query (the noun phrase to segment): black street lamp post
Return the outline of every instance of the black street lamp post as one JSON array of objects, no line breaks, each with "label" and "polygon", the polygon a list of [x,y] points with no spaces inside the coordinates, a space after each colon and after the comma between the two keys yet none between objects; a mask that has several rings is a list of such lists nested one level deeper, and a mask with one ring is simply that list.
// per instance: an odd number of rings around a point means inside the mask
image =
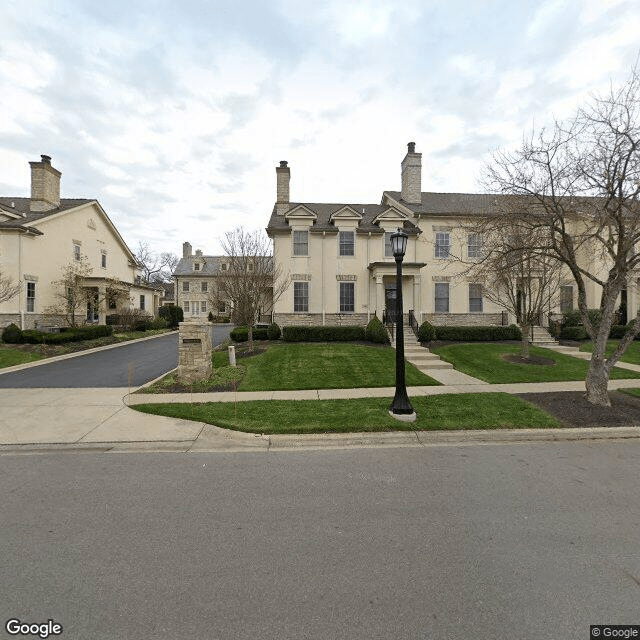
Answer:
[{"label": "black street lamp post", "polygon": [[389,408],[390,415],[396,419],[409,422],[416,420],[416,414],[409,400],[406,389],[404,349],[403,320],[402,275],[402,264],[406,249],[408,237],[399,227],[397,232],[393,233],[390,238],[393,254],[397,265],[396,278],[396,387],[394,399]]}]

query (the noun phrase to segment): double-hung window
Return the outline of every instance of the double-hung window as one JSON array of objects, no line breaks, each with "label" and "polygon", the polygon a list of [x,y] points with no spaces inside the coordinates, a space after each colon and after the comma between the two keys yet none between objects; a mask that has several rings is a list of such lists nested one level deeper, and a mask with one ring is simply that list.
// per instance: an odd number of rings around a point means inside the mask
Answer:
[{"label": "double-hung window", "polygon": [[339,256],[355,256],[355,231],[339,231]]},{"label": "double-hung window", "polygon": [[293,230],[293,256],[308,256],[308,231],[297,231]]},{"label": "double-hung window", "polygon": [[183,281],[182,291],[185,292],[189,292],[190,290],[190,285],[189,281]]},{"label": "double-hung window", "polygon": [[566,286],[561,286],[560,291],[560,311],[563,313],[573,310],[573,286],[568,285]]},{"label": "double-hung window", "polygon": [[436,232],[435,237],[435,258],[450,258],[450,246],[451,248],[450,233],[448,232]]},{"label": "double-hung window", "polygon": [[73,243],[73,248],[74,260],[79,261],[81,260],[81,245],[77,243]]},{"label": "double-hung window", "polygon": [[435,283],[435,313],[449,313],[449,283]]},{"label": "double-hung window", "polygon": [[339,301],[340,313],[353,313],[355,310],[355,282],[340,282],[339,293]]},{"label": "double-hung window", "polygon": [[207,293],[208,291],[208,282],[202,282],[201,285],[201,289],[202,293]]},{"label": "double-hung window", "polygon": [[34,312],[35,310],[36,282],[27,282],[26,299],[26,312]]},{"label": "double-hung window", "polygon": [[482,285],[477,283],[473,284],[469,283],[469,312],[482,312],[483,308]]},{"label": "double-hung window", "polygon": [[107,266],[107,256],[106,252],[102,251],[101,254],[101,266],[102,268],[106,268]]},{"label": "double-hung window", "polygon": [[307,313],[308,311],[309,291],[308,282],[294,282],[294,312],[302,312]]},{"label": "double-hung window", "polygon": [[468,258],[482,258],[482,238],[481,234],[471,233],[468,237],[468,241],[467,250]]},{"label": "double-hung window", "polygon": [[207,305],[206,301],[201,301],[200,305],[201,309],[200,308],[202,314],[207,313]]},{"label": "double-hung window", "polygon": [[384,232],[384,257],[393,257],[393,251],[390,237],[391,238],[392,232]]},{"label": "double-hung window", "polygon": [[144,311],[146,306],[145,295],[140,295],[140,310]]}]

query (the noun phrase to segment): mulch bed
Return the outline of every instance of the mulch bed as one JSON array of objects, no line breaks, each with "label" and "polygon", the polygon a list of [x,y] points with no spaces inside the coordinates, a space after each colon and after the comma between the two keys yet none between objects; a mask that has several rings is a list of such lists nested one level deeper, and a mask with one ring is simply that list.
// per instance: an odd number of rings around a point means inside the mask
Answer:
[{"label": "mulch bed", "polygon": [[521,398],[533,404],[561,421],[565,427],[571,428],[592,427],[611,427],[634,426],[640,425],[640,398],[635,397],[614,391],[609,392],[612,407],[598,407],[587,402],[584,391],[576,392],[561,392],[516,394]]},{"label": "mulch bed", "polygon": [[502,354],[501,357],[504,361],[514,364],[527,364],[545,366],[551,366],[556,364],[556,361],[550,358],[543,357],[534,355],[524,358],[517,354]]}]

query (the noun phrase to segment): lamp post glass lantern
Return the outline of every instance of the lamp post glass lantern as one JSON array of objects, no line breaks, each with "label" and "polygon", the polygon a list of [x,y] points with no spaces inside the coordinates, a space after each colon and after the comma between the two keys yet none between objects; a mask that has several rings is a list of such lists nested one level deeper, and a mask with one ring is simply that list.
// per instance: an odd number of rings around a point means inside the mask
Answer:
[{"label": "lamp post glass lantern", "polygon": [[390,415],[398,420],[407,421],[412,421],[416,420],[416,415],[408,397],[406,389],[404,352],[403,317],[402,276],[402,263],[406,250],[408,236],[399,227],[398,230],[390,236],[392,250],[396,263],[396,381],[396,387],[394,399],[389,408]]}]

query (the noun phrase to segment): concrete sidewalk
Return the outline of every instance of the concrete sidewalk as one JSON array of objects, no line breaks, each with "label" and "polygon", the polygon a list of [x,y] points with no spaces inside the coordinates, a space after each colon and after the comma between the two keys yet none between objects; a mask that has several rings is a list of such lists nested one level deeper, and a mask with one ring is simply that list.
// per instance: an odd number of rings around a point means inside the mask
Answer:
[{"label": "concrete sidewalk", "polygon": [[[197,394],[128,394],[128,388],[113,389],[0,389],[0,452],[39,452],[56,450],[91,451],[268,451],[307,448],[384,447],[440,445],[468,443],[506,443],[545,440],[563,440],[640,437],[640,427],[581,429],[540,429],[516,430],[371,433],[267,436],[239,433],[202,423],[141,413],[127,406],[144,403],[191,402],[239,402],[251,400],[302,400],[377,397],[393,397],[394,388],[317,390],[302,391],[232,392]],[[408,391],[411,397],[447,394],[482,392],[529,393],[584,390],[584,381],[556,383],[443,385],[435,387],[411,387]],[[610,389],[640,386],[640,380],[611,380]]]}]

